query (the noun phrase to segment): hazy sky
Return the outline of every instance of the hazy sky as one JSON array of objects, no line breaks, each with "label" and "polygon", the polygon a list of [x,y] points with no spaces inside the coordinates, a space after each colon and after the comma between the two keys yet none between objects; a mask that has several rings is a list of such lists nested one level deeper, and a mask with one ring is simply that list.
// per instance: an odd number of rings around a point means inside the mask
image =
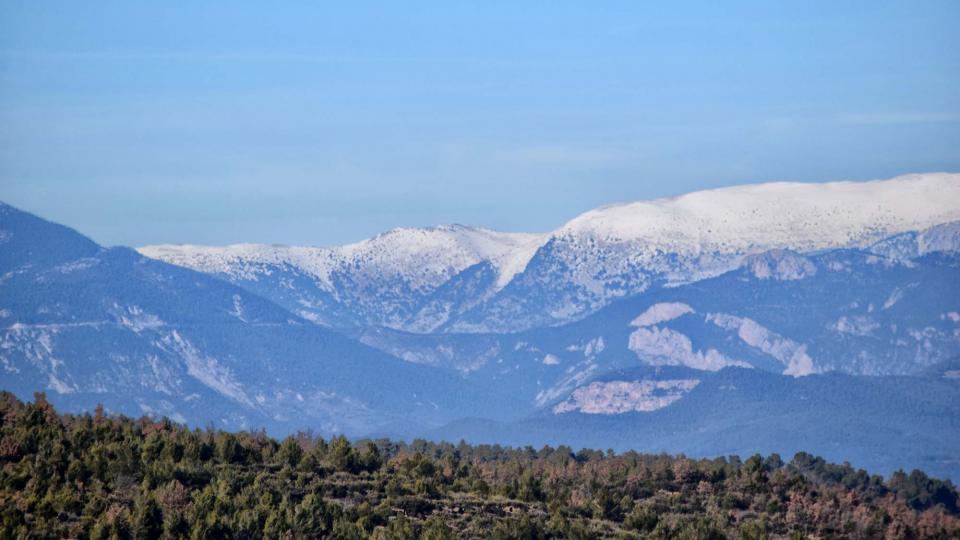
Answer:
[{"label": "hazy sky", "polygon": [[960,1],[849,2],[663,2],[659,9],[644,2],[381,2],[360,8],[356,2],[51,2],[6,0],[0,4],[0,200],[74,227],[104,244],[265,242],[322,245],[356,240],[392,227],[457,222],[508,230],[545,231],[592,207],[725,185],[770,180],[817,181],[887,177],[908,172],[960,170]]}]

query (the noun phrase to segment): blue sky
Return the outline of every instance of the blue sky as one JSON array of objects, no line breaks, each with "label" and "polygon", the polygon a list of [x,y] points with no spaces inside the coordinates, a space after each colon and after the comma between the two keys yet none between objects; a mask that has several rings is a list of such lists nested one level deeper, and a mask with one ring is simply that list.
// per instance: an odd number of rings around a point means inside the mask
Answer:
[{"label": "blue sky", "polygon": [[546,231],[591,207],[732,184],[776,180],[817,181],[887,177],[908,172],[960,169],[960,2],[663,2],[447,2],[345,3],[181,2],[7,2],[0,3],[0,199],[73,227],[106,244],[265,242],[322,245],[353,241],[393,227],[458,222],[505,230]]}]

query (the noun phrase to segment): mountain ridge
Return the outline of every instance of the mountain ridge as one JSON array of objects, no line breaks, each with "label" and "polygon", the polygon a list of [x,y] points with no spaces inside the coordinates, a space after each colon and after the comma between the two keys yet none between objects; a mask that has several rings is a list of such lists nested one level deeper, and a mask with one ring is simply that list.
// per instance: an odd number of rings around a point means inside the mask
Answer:
[{"label": "mountain ridge", "polygon": [[[895,235],[907,235],[960,219],[960,173],[910,174],[886,180],[819,183],[778,182],[724,187],[653,200],[609,205],[582,213],[546,234],[506,233],[459,225],[395,229],[357,243],[331,248],[282,247],[255,245],[212,247],[161,245],[138,248],[142,254],[217,275],[274,300],[298,314],[319,323],[340,328],[375,325],[416,332],[497,332],[560,324],[586,316],[614,300],[639,293],[652,286],[665,286],[699,280],[736,268],[745,257],[777,248],[803,252],[834,248],[865,247]],[[942,241],[960,243],[956,234]],[[446,291],[453,282],[457,290]]]},{"label": "mountain ridge", "polygon": [[312,427],[326,431],[362,434],[389,428],[401,430],[483,407],[502,410],[507,396],[486,404],[493,391],[478,389],[450,374],[409,363],[300,318],[267,299],[209,275],[148,258],[127,247],[102,248],[77,232],[5,205],[0,208],[0,352],[0,368],[6,388],[24,396],[38,390],[51,390],[51,400],[72,408],[91,408],[98,402],[127,413],[147,412],[201,425],[209,421],[238,428],[265,427],[272,430]]}]

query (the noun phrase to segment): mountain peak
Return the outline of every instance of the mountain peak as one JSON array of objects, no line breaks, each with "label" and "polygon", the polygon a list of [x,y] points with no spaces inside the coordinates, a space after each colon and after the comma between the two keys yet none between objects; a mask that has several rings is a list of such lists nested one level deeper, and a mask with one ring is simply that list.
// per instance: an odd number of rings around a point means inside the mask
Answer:
[{"label": "mountain peak", "polygon": [[910,230],[918,230],[960,218],[960,174],[932,173],[906,175],[887,180],[860,182],[845,181],[824,183],[775,182],[733,186],[694,192],[674,197],[606,206],[581,214],[560,228],[555,234],[571,237],[587,237],[610,242],[639,241],[664,249],[696,251],[705,246],[726,250],[750,250],[754,248],[792,247],[807,250],[851,244],[864,245],[868,241]]}]

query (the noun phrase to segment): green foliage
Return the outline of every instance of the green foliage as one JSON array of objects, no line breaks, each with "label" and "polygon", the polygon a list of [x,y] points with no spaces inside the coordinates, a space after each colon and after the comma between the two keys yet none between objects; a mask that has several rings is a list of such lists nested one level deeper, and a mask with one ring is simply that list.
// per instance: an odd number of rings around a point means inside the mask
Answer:
[{"label": "green foliage", "polygon": [[939,505],[943,506],[949,511],[955,514],[958,510],[958,498],[957,491],[950,482],[931,478],[921,471],[913,470],[908,476],[902,471],[898,471],[893,474],[889,483],[890,487],[895,490],[900,498],[904,500],[913,508],[917,510],[922,510]]},{"label": "green foliage", "polygon": [[655,511],[649,506],[645,505],[637,505],[624,521],[625,527],[643,533],[649,533],[655,529],[659,521],[659,517]]},{"label": "green foliage", "polygon": [[263,434],[189,430],[165,420],[108,417],[100,408],[91,416],[58,415],[40,393],[33,403],[21,403],[8,394],[0,392],[0,538],[181,539],[232,538],[445,539],[458,538],[540,539],[647,538],[732,539],[874,537],[951,538],[960,535],[957,491],[951,482],[931,478],[919,471],[895,473],[889,481],[800,452],[787,464],[778,455],[693,460],[689,458],[549,447],[512,449],[497,446],[375,440],[352,443],[342,436],[327,440],[302,432],[278,442]]}]

